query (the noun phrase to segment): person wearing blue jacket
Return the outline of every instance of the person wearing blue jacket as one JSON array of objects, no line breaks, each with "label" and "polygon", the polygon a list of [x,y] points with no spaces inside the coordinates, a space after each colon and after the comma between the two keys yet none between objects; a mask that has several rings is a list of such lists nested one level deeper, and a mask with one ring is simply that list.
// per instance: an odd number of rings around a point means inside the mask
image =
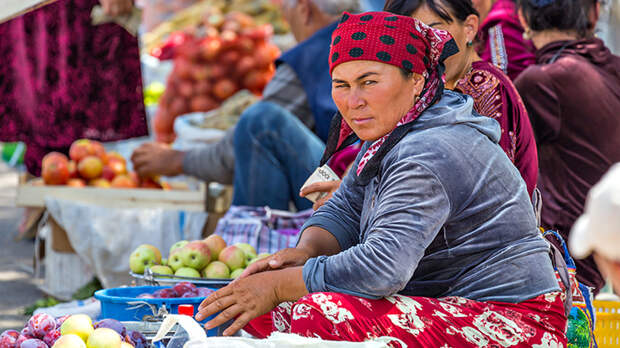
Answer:
[{"label": "person wearing blue jacket", "polygon": [[230,335],[241,328],[259,338],[278,331],[331,340],[364,341],[384,336],[395,347],[566,347],[566,294],[561,292],[549,254],[550,246],[540,234],[524,181],[498,144],[501,129],[495,120],[474,113],[472,97],[443,89],[443,61],[458,49],[448,32],[428,27],[416,19],[378,11],[356,15],[345,13],[333,34],[330,55],[332,96],[340,112],[333,118],[323,163],[338,150],[359,139],[364,142],[355,163],[332,198],[315,212],[304,225],[298,245],[251,264],[237,280],[208,297],[200,306],[197,321],[220,312],[204,326],[209,329],[234,319],[223,334]]}]

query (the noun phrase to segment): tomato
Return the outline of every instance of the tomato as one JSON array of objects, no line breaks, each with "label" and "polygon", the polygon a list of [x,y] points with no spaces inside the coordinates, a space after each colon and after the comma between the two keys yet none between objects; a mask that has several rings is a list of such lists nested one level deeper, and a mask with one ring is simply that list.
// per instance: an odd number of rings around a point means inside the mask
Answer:
[{"label": "tomato", "polygon": [[214,85],[213,92],[214,96],[220,100],[224,100],[233,95],[238,89],[234,82],[229,79],[224,78],[220,80]]},{"label": "tomato", "polygon": [[241,77],[245,76],[246,74],[256,66],[256,62],[252,56],[242,56],[237,63],[235,71],[235,75]]},{"label": "tomato", "polygon": [[187,79],[192,78],[192,63],[188,60],[184,58],[176,58],[174,61],[174,70],[173,74],[183,79]]},{"label": "tomato", "polygon": [[222,44],[219,38],[207,37],[200,44],[200,54],[202,58],[208,61],[212,61],[217,57],[221,50]]},{"label": "tomato", "polygon": [[267,41],[273,34],[273,27],[269,24],[263,24],[265,25],[258,26],[254,28],[249,28],[242,30],[242,34],[256,41]]},{"label": "tomato", "polygon": [[178,97],[173,99],[170,105],[170,113],[169,115],[177,117],[176,116],[186,113],[188,109],[186,102],[183,98]]},{"label": "tomato", "polygon": [[194,80],[199,81],[206,80],[209,76],[209,69],[207,66],[195,63],[192,66],[192,76]]},{"label": "tomato", "polygon": [[211,89],[211,85],[208,81],[204,80],[200,81],[198,81],[194,86],[194,94],[198,96],[207,95],[209,94]]},{"label": "tomato", "polygon": [[228,66],[232,66],[236,65],[237,61],[241,58],[241,54],[237,51],[233,50],[231,50],[222,54],[220,60],[222,64],[226,64]]},{"label": "tomato", "polygon": [[218,103],[209,97],[202,95],[198,96],[196,96],[191,99],[190,104],[190,108],[192,112],[204,111],[208,111],[218,106]]}]

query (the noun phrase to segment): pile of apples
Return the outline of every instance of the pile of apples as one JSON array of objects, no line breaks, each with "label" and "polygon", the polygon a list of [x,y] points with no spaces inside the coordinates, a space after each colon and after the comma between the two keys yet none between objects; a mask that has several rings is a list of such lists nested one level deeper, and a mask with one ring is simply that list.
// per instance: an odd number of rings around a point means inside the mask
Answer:
[{"label": "pile of apples", "polygon": [[84,314],[78,314],[56,318],[44,313],[40,313],[31,317],[24,328],[19,332],[15,330],[7,330],[0,334],[0,348],[131,348],[148,348],[148,343],[146,339],[139,331],[127,331],[123,324],[113,319],[104,319],[94,324],[89,316]]},{"label": "pile of apples", "polygon": [[270,24],[258,26],[252,17],[239,12],[231,12],[225,15],[214,10],[206,15],[201,27],[193,33],[185,32],[173,32],[165,44],[152,54],[157,55],[167,54],[174,57],[174,67],[168,79],[165,91],[159,101],[159,107],[153,122],[153,127],[158,141],[168,143],[174,141],[173,123],[177,116],[191,112],[208,111],[217,107],[225,100],[241,89],[246,89],[259,96],[275,71],[274,61],[280,54],[279,48],[269,41],[274,32]]},{"label": "pile of apples", "polygon": [[137,298],[145,299],[164,298],[182,298],[203,297],[207,297],[215,291],[209,288],[201,287],[197,287],[193,284],[189,282],[180,282],[173,286],[174,287],[159,289],[152,293],[144,293],[137,296]]},{"label": "pile of apples", "polygon": [[104,188],[143,188],[160,189],[164,187],[154,178],[141,178],[134,172],[127,171],[126,159],[116,152],[106,152],[102,144],[97,141],[86,139],[80,139],[72,143],[69,152],[69,158],[64,154],[57,152],[48,153],[42,160],[42,180],[47,185],[64,185],[74,187],[81,187],[90,186]]},{"label": "pile of apples", "polygon": [[225,241],[218,235],[212,235],[203,240],[187,241],[180,241],[171,246],[168,259],[162,259],[161,253],[156,247],[146,244],[141,245],[132,252],[129,259],[129,264],[131,271],[141,275],[148,266],[158,276],[168,276],[172,275],[185,277],[219,279],[233,279],[238,277],[248,265],[271,254],[264,253],[257,255],[256,250],[250,245],[246,243],[238,243],[234,245],[227,246]]}]

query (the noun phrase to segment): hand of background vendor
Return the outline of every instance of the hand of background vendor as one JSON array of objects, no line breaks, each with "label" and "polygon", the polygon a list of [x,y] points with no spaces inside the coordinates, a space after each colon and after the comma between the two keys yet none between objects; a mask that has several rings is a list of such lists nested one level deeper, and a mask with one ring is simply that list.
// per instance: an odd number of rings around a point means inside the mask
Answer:
[{"label": "hand of background vendor", "polygon": [[133,0],[99,0],[103,9],[105,14],[113,17],[125,14],[130,13],[133,7]]},{"label": "hand of background vendor", "polygon": [[291,267],[303,266],[308,259],[312,257],[307,249],[299,248],[288,248],[279,251],[273,255],[256,261],[247,267],[244,271],[235,281],[244,278],[253,274],[273,270]]},{"label": "hand of background vendor", "polygon": [[317,182],[303,188],[300,192],[300,196],[303,197],[315,192],[325,192],[328,194],[316,201],[313,205],[313,209],[317,210],[331,198],[333,194],[339,187],[342,181],[340,180],[331,181]]},{"label": "hand of background vendor", "polygon": [[207,330],[217,327],[234,318],[232,325],[225,330],[223,336],[230,336],[246,326],[250,321],[257,317],[267,313],[284,301],[295,301],[308,293],[303,280],[301,267],[286,269],[255,274],[232,283],[210,295],[200,304],[195,319],[200,321],[220,311],[216,317],[205,324]]},{"label": "hand of background vendor", "polygon": [[183,173],[183,164],[184,152],[172,149],[167,144],[157,143],[144,143],[134,151],[131,157],[134,169],[140,177],[147,177],[160,175],[167,176],[175,176]]}]

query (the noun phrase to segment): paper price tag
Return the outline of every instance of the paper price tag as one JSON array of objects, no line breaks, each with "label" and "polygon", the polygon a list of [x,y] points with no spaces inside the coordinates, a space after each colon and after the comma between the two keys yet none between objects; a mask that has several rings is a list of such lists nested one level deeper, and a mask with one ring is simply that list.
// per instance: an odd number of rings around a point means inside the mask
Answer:
[{"label": "paper price tag", "polygon": [[[314,183],[318,182],[333,181],[340,180],[340,177],[332,171],[333,170],[326,164],[317,168],[313,173],[306,181],[302,187],[302,189]],[[314,203],[328,194],[327,192],[315,192],[310,194],[305,197],[306,198]]]}]

